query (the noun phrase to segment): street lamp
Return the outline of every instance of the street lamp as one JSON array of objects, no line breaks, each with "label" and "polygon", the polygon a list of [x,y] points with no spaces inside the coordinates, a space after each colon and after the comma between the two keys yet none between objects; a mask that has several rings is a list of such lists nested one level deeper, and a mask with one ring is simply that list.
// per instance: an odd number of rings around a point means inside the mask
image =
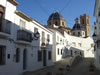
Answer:
[{"label": "street lamp", "polygon": [[93,37],[94,42],[96,43],[97,37],[98,36],[94,33],[92,37]]},{"label": "street lamp", "polygon": [[40,37],[40,33],[39,32],[35,32],[37,33],[34,33],[34,39],[36,40]]}]

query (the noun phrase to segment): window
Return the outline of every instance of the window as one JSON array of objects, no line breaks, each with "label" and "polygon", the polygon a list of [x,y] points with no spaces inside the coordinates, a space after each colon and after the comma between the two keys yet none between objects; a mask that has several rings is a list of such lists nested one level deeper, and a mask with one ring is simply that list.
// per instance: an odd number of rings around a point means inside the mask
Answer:
[{"label": "window", "polygon": [[51,51],[48,51],[48,60],[51,60]]},{"label": "window", "polygon": [[49,22],[49,25],[51,25],[51,22]]},{"label": "window", "polygon": [[42,30],[42,43],[45,43],[45,34]]},{"label": "window", "polygon": [[76,46],[76,43],[74,42],[72,42],[73,46]]},{"label": "window", "polygon": [[78,32],[78,36],[80,36],[80,32]]},{"label": "window", "polygon": [[94,47],[94,44],[91,44],[91,47]]},{"label": "window", "polygon": [[58,49],[58,56],[59,54],[59,47]]},{"label": "window", "polygon": [[68,34],[70,34],[70,31],[68,31]]},{"label": "window", "polygon": [[49,44],[50,40],[50,36],[51,35],[47,34],[47,41]]},{"label": "window", "polygon": [[82,24],[84,24],[84,19],[82,19]]},{"label": "window", "polygon": [[63,49],[61,49],[61,56],[63,53]]},{"label": "window", "polygon": [[57,36],[57,40],[59,43],[59,36]]},{"label": "window", "polygon": [[18,63],[20,60],[20,49],[18,47],[16,50],[16,62]]},{"label": "window", "polygon": [[38,32],[38,28],[34,27],[34,33],[37,33]]},{"label": "window", "polygon": [[3,46],[0,46],[0,65],[4,65],[6,61],[6,53],[5,48],[7,47]]},{"label": "window", "polygon": [[98,16],[100,17],[100,12],[99,10]]},{"label": "window", "polygon": [[89,19],[87,19],[87,24],[89,24]]},{"label": "window", "polygon": [[62,25],[64,25],[64,22],[62,22]]},{"label": "window", "polygon": [[20,20],[20,25],[21,29],[25,29],[25,27],[26,23],[22,20]]},{"label": "window", "polygon": [[81,47],[81,43],[77,44],[80,46],[78,47]]},{"label": "window", "polygon": [[93,28],[96,30],[96,27]]},{"label": "window", "polygon": [[42,51],[39,51],[38,49],[38,61],[42,61]]},{"label": "window", "polygon": [[75,35],[75,32],[73,32],[73,35]]},{"label": "window", "polygon": [[83,34],[84,36],[84,31]]},{"label": "window", "polygon": [[56,20],[55,25],[58,25],[58,22]]}]

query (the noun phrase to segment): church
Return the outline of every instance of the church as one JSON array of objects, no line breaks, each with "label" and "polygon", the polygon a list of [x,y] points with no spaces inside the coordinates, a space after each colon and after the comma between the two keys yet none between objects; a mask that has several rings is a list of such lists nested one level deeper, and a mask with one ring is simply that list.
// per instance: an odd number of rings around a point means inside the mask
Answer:
[{"label": "church", "polygon": [[[45,26],[45,27],[52,31],[53,31],[54,35],[53,33],[54,38],[53,36],[53,43],[54,41],[53,46],[54,46],[53,49],[53,60],[54,62],[58,61],[62,59],[62,57],[65,57],[70,55],[72,56],[76,56],[82,54],[83,54],[83,57],[94,57],[93,48],[94,50],[93,45],[93,41],[91,37],[90,36],[90,27],[89,20],[89,16],[86,14],[80,16],[80,21],[79,18],[77,18],[75,19],[75,23],[72,28],[66,27],[66,22],[64,18],[60,13],[56,11],[57,12],[52,13],[49,17],[47,23],[49,25]],[[78,54],[75,54],[76,53]]]}]

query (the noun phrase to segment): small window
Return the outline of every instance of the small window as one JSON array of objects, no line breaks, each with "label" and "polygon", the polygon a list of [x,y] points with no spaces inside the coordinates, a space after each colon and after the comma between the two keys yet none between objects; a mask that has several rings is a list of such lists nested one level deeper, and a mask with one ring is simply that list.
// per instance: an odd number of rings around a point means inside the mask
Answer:
[{"label": "small window", "polygon": [[78,32],[78,36],[80,36],[80,32]]},{"label": "small window", "polygon": [[73,32],[73,35],[75,35],[75,32]]},{"label": "small window", "polygon": [[96,27],[93,28],[96,30]]},{"label": "small window", "polygon": [[99,10],[98,16],[100,17],[100,12]]},{"label": "small window", "polygon": [[62,22],[62,25],[64,25],[64,22]]},{"label": "small window", "polygon": [[38,28],[34,27],[34,33],[37,33],[38,32]]},{"label": "small window", "polygon": [[94,47],[94,44],[91,44],[91,47]]},{"label": "small window", "polygon": [[47,41],[49,44],[50,40],[50,36],[51,35],[47,34]]},{"label": "small window", "polygon": [[59,36],[57,36],[57,40],[59,43]]},{"label": "small window", "polygon": [[61,49],[61,56],[63,53],[63,49]]},{"label": "small window", "polygon": [[58,22],[56,20],[55,25],[58,25]]},{"label": "small window", "polygon": [[58,49],[58,56],[59,54],[59,47]]},{"label": "small window", "polygon": [[84,24],[84,19],[82,19],[82,24]]},{"label": "small window", "polygon": [[51,51],[48,51],[48,60],[51,60]]},{"label": "small window", "polygon": [[42,31],[42,43],[45,43],[45,33],[46,32]]},{"label": "small window", "polygon": [[49,25],[51,25],[51,22],[49,22]]},{"label": "small window", "polygon": [[42,51],[39,51],[38,49],[38,61],[42,61]]},{"label": "small window", "polygon": [[79,45],[79,47],[83,46],[80,44],[82,43],[77,44]]},{"label": "small window", "polygon": [[25,29],[25,27],[26,23],[22,20],[20,20],[20,25],[21,29]]},{"label": "small window", "polygon": [[70,34],[70,31],[68,31],[68,34]]},{"label": "small window", "polygon": [[74,42],[72,42],[73,46],[76,46],[76,43]]},{"label": "small window", "polygon": [[16,62],[18,63],[20,60],[20,49],[18,47],[16,50]]}]

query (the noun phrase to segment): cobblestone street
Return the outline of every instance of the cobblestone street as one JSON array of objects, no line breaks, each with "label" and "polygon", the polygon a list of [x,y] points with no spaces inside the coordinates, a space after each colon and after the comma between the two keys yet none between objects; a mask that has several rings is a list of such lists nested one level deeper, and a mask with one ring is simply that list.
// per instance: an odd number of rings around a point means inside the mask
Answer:
[{"label": "cobblestone street", "polygon": [[[27,72],[22,75],[50,75],[46,73],[48,73],[49,72],[53,74],[51,75],[90,75],[89,72],[89,66],[90,62],[94,59],[89,59],[89,58],[81,60],[79,63],[71,67],[71,70],[69,71],[66,70],[66,65],[70,63],[71,62],[67,62],[72,59],[69,57],[67,58],[65,58],[60,61],[54,64],[56,65],[49,67],[48,67],[44,69],[39,70],[34,72]],[[99,73],[95,75],[100,75],[100,73]]]}]

